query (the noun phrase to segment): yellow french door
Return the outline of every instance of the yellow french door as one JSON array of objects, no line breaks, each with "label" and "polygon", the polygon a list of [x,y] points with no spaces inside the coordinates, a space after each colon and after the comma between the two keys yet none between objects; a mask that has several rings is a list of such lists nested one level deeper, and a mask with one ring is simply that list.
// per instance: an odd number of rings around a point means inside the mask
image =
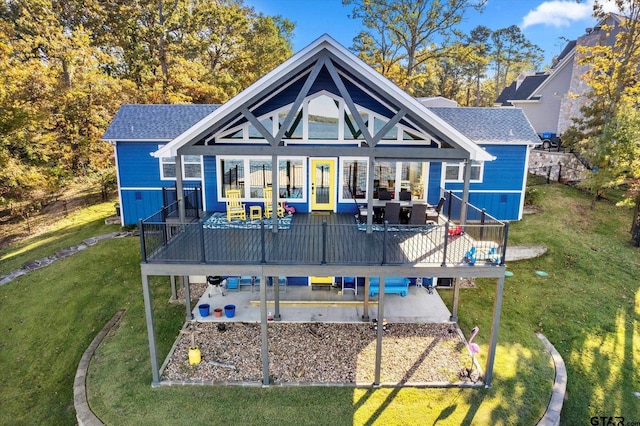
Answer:
[{"label": "yellow french door", "polygon": [[336,159],[312,159],[310,168],[311,172],[311,211],[334,211],[336,204],[336,182],[335,175]]}]

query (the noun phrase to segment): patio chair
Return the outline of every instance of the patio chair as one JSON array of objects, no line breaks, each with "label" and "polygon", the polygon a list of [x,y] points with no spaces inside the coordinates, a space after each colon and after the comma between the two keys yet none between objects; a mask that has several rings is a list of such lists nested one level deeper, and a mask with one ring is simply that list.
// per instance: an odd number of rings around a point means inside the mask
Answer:
[{"label": "patio chair", "polygon": [[384,190],[380,190],[378,197],[379,200],[391,200],[392,198],[392,192]]},{"label": "patio chair", "polygon": [[385,206],[384,219],[386,221],[390,224],[400,224],[400,203],[396,202],[387,202]]},{"label": "patio chair", "polygon": [[[411,207],[407,206],[401,206],[400,219],[401,223],[408,223],[409,221]],[[411,201],[412,195],[410,191],[403,189],[399,194],[399,201],[404,202]]]},{"label": "patio chair", "polygon": [[435,209],[431,208],[427,209],[426,212],[426,221],[432,221],[436,222],[436,225],[439,221],[439,217],[442,209],[445,202],[445,198],[443,197],[441,198],[440,198],[439,202]]},{"label": "patio chair", "polygon": [[277,277],[271,277],[269,281],[268,280],[269,286],[269,287],[273,287],[275,285],[275,281],[276,279],[279,287],[279,291],[284,292],[286,293],[288,280],[286,276],[279,276]]},{"label": "patio chair", "polygon": [[[272,192],[272,188],[270,187],[263,188],[264,204],[264,214],[265,218],[271,218],[273,213]],[[278,203],[277,210],[277,216],[282,218],[285,214],[285,210],[280,203]]]},{"label": "patio chair", "polygon": [[409,224],[414,225],[424,225],[426,222],[426,212],[428,208],[428,204],[414,204],[411,209],[409,220]]},{"label": "patio chair", "polygon": [[342,294],[344,295],[346,290],[347,291],[353,291],[355,296],[356,294],[357,296],[357,277],[355,277],[343,276],[341,281],[342,287]]},{"label": "patio chair", "polygon": [[241,202],[240,190],[226,190],[226,199],[227,197],[226,206],[227,220],[230,221],[234,218],[246,220],[246,205]]}]

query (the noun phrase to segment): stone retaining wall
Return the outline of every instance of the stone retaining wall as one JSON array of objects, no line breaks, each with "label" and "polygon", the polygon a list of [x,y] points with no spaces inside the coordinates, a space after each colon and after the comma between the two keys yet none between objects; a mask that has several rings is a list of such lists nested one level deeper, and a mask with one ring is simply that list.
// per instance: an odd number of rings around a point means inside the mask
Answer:
[{"label": "stone retaining wall", "polygon": [[532,150],[530,154],[528,167],[530,174],[547,177],[550,181],[573,182],[584,180],[589,171],[579,160],[573,153],[559,152],[552,152],[540,150]]}]

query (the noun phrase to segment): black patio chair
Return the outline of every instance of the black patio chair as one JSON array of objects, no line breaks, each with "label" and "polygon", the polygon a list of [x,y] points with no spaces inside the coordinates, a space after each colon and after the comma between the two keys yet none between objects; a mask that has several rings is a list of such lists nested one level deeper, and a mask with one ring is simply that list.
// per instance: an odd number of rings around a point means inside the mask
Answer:
[{"label": "black patio chair", "polygon": [[410,214],[409,220],[409,224],[414,225],[424,225],[426,222],[426,212],[428,208],[428,204],[413,204]]},{"label": "black patio chair", "polygon": [[409,191],[404,190],[399,193],[399,200],[402,201],[411,201],[412,193]]},{"label": "black patio chair", "polygon": [[445,202],[445,198],[443,197],[441,198],[440,198],[439,202],[435,209],[431,208],[426,210],[426,220],[428,221],[432,221],[436,222],[436,225],[438,223],[440,214],[442,209]]},{"label": "black patio chair", "polygon": [[379,200],[391,200],[392,198],[392,193],[389,191],[380,190],[378,197]]},{"label": "black patio chair", "polygon": [[400,203],[396,202],[387,202],[385,206],[384,219],[386,221],[390,224],[400,224]]}]

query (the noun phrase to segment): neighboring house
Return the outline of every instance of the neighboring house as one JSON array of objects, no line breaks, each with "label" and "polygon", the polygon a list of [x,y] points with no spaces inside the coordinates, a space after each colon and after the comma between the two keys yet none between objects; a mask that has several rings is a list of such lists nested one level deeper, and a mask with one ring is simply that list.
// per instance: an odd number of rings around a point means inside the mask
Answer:
[{"label": "neighboring house", "polygon": [[[553,65],[549,71],[532,74],[521,74],[511,85],[504,89],[495,102],[494,106],[521,108],[535,130],[539,134],[550,132],[561,136],[573,123],[572,118],[581,117],[580,109],[588,99],[584,96],[590,89],[581,77],[587,71],[587,66],[578,65],[576,60],[577,48],[581,46],[592,46],[600,44],[613,45],[622,17],[611,13],[594,28],[588,28],[584,35],[568,43],[558,57],[554,59]],[[603,30],[605,26],[613,28],[610,32]]]},{"label": "neighboring house", "polygon": [[[123,225],[139,223],[141,238],[141,271],[154,384],[159,382],[159,365],[156,353],[150,276],[260,276],[260,310],[262,342],[268,341],[266,283],[272,277],[342,277],[363,279],[368,290],[371,277],[379,280],[378,316],[384,318],[385,280],[394,277],[484,277],[498,280],[484,381],[491,386],[504,280],[508,223],[504,221],[521,218],[529,152],[537,138],[520,109],[458,108],[441,99],[414,99],[325,34],[223,105],[124,105],[103,136],[115,146]],[[264,192],[271,193],[271,206],[282,200],[297,210],[291,228],[281,228],[274,208],[270,218],[251,229],[221,229],[206,225],[211,212],[225,212],[227,201],[238,192],[246,207],[267,206]],[[426,223],[423,210],[419,226],[373,226],[373,210],[376,205],[390,206],[378,196],[385,190],[396,200],[410,191],[412,200],[437,204],[442,197],[446,197],[445,218]],[[269,384],[269,349],[263,344],[264,384]],[[167,205],[182,193],[172,218],[167,219]],[[458,291],[455,287],[451,321],[457,321]],[[273,291],[275,318],[279,318],[279,291]],[[368,296],[365,289],[362,319],[368,319]],[[354,214],[366,212],[366,224],[356,224]],[[430,108],[420,102],[447,105]],[[377,344],[381,346],[382,332],[377,333]]]}]

